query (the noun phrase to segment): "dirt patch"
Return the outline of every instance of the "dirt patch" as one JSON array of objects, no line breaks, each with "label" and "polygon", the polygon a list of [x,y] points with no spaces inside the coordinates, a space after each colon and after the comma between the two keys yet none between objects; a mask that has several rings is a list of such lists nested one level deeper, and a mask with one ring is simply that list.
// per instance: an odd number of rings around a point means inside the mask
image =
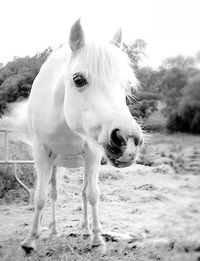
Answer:
[{"label": "dirt patch", "polygon": [[[103,229],[103,233],[107,246],[107,253],[102,256],[91,248],[88,240],[83,240],[81,236],[82,208],[81,190],[83,181],[83,169],[60,170],[59,181],[59,195],[56,210],[60,235],[53,239],[49,238],[47,229],[41,232],[41,236],[37,241],[37,251],[27,256],[19,246],[21,241],[25,238],[29,231],[32,220],[33,206],[17,201],[5,201],[4,197],[0,202],[0,260],[9,261],[36,261],[57,260],[66,261],[70,260],[97,261],[135,260],[194,261],[200,261],[200,222],[199,218],[200,210],[200,175],[191,171],[185,171],[180,160],[185,145],[192,146],[192,141],[196,147],[199,141],[195,138],[195,143],[191,138],[167,137],[161,136],[156,148],[151,148],[151,153],[158,153],[160,158],[150,155],[148,164],[134,166],[122,169],[117,169],[106,165],[101,167],[99,184],[101,192],[100,205],[100,218]],[[51,215],[51,208],[48,202],[43,214],[42,226],[48,227]],[[158,142],[154,137],[154,143]],[[145,154],[146,160],[149,155]],[[14,194],[10,192],[13,198]]]},{"label": "dirt patch", "polygon": [[[200,257],[200,243],[198,235],[200,228],[199,214],[200,210],[199,198],[200,192],[199,186],[200,182],[200,177],[192,174],[188,174],[176,177],[170,173],[153,173],[150,171],[145,175],[139,175],[143,170],[144,166],[137,166],[137,171],[132,167],[120,170],[119,178],[106,178],[113,177],[112,173],[115,169],[109,166],[103,166],[100,174],[104,177],[100,183],[101,190],[106,199],[101,200],[100,205],[100,215],[101,221],[104,231],[104,236],[107,243],[107,252],[105,256],[100,256],[91,249],[89,244],[82,239],[80,235],[80,231],[82,217],[81,198],[81,178],[83,170],[61,172],[59,194],[60,194],[57,205],[57,211],[59,230],[63,233],[55,239],[49,239],[47,231],[43,232],[41,239],[37,240],[38,250],[29,256],[25,256],[19,245],[27,234],[31,223],[31,217],[33,213],[33,207],[21,204],[1,205],[0,226],[0,258],[4,257],[3,261],[42,260],[134,260],[198,260]],[[48,203],[43,216],[43,225],[47,227],[49,222],[50,212],[50,207]],[[112,233],[120,235],[122,238],[112,237]],[[63,182],[66,180],[70,182]]]}]

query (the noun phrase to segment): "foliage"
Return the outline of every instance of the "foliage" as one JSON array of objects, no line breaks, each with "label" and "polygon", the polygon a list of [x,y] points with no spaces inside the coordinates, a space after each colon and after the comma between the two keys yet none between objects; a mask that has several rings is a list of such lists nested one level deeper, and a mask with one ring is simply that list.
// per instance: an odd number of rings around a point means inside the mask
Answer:
[{"label": "foliage", "polygon": [[176,68],[181,69],[181,70],[186,72],[191,69],[194,68],[195,64],[195,59],[192,57],[188,56],[186,57],[182,55],[177,55],[179,56],[171,57],[170,57],[164,60],[161,66],[161,68],[165,68],[166,70],[170,70],[174,68]]},{"label": "foliage", "polygon": [[186,104],[189,105],[196,107],[199,107],[200,105],[200,73],[198,74],[189,80],[189,83],[187,84],[183,90],[183,97],[180,104],[180,109],[181,113],[184,113],[184,108]]},{"label": "foliage", "polygon": [[[132,115],[138,119],[145,126],[144,122],[148,119],[151,114],[157,110],[161,110],[158,106],[158,101],[165,105],[162,111],[168,119],[167,125],[169,130],[174,130],[199,132],[199,92],[199,71],[196,65],[200,60],[200,53],[197,53],[196,57],[186,57],[182,55],[167,58],[156,71],[150,67],[141,67],[141,62],[145,56],[146,43],[143,39],[138,39],[130,45],[123,43],[123,48],[130,60],[133,68],[139,81],[140,86],[138,92],[133,92],[132,98],[127,99],[127,104]],[[47,48],[46,50],[32,57],[28,56],[22,58],[16,57],[11,62],[7,63],[4,67],[0,66],[0,112],[2,115],[7,108],[7,104],[28,97],[32,84],[42,65],[51,52],[51,48]],[[159,121],[155,128],[160,129]],[[146,128],[152,128],[151,124]]]},{"label": "foliage", "polygon": [[187,75],[179,68],[175,67],[164,72],[160,79],[159,86],[159,90],[161,94],[162,98],[165,103],[166,106],[163,111],[166,116],[173,112],[173,111],[177,110],[177,106],[180,102],[182,95],[182,90],[185,86],[187,83]]},{"label": "foliage", "polygon": [[146,46],[147,44],[144,40],[140,39],[136,39],[134,43],[130,45],[123,43],[123,48],[124,50],[127,54],[131,62],[133,69],[136,70],[139,68],[139,64],[142,60],[145,55]]},{"label": "foliage", "polygon": [[144,131],[148,131],[152,133],[155,132],[161,132],[165,129],[165,125],[162,123],[145,123],[144,128],[142,128],[146,130]]},{"label": "foliage", "polygon": [[[8,103],[28,97],[31,89],[32,84],[35,78],[39,71],[41,66],[51,51],[51,49],[49,48],[43,52],[32,57],[27,56],[23,58],[16,57],[12,62],[10,62],[0,69],[0,113],[3,113],[6,108]],[[156,102],[157,98],[155,93],[156,92],[152,93],[152,87],[155,81],[155,77],[153,69],[149,67],[144,68],[140,68],[139,64],[145,54],[146,42],[138,38],[132,45],[128,45],[124,43],[123,47],[125,52],[127,53],[130,59],[133,69],[136,70],[138,79],[141,83],[141,91],[137,95],[137,103],[134,99],[130,104],[130,109],[132,114],[138,118],[143,119],[147,118],[156,108]],[[149,86],[151,89],[150,91]]]},{"label": "foliage", "polygon": [[127,104],[132,115],[136,118],[143,122],[146,118],[148,118],[151,113],[156,110],[156,102],[158,98],[158,96],[154,91],[154,90],[155,72],[151,67],[140,67],[140,63],[145,55],[146,45],[147,45],[145,41],[141,39],[137,39],[132,45],[123,44],[124,50],[127,54],[131,62],[133,70],[135,72],[140,84],[140,89],[137,93],[133,91],[132,95],[133,94],[132,98],[127,99]]},{"label": "foliage", "polygon": [[138,68],[137,73],[137,77],[140,83],[140,90],[137,92],[133,93],[133,97],[135,97],[135,99],[129,100],[128,105],[132,115],[138,119],[142,120],[143,121],[149,117],[157,108],[157,100],[160,98],[158,93],[156,91],[155,84],[157,80],[157,74],[155,70],[154,70],[150,67],[141,67],[143,68]]},{"label": "foliage", "polygon": [[168,116],[178,110],[178,106],[183,96],[183,90],[186,85],[187,85],[190,78],[195,76],[199,71],[196,66],[195,59],[192,57],[185,57],[181,55],[179,55],[179,56],[167,58],[162,64],[159,69],[159,81],[155,84],[157,84],[157,88],[161,95],[162,99],[165,103],[165,107],[163,111],[166,116]]},{"label": "foliage", "polygon": [[183,88],[183,95],[178,107],[178,109],[171,114],[168,120],[167,126],[169,130],[174,131],[181,131],[195,133],[200,133],[200,73],[190,79],[188,84]]},{"label": "foliage", "polygon": [[41,66],[51,52],[51,48],[48,48],[41,53],[39,53],[32,57],[28,56],[22,58],[18,57],[15,57],[12,62],[8,62],[5,66],[0,69],[0,113],[3,113],[6,108],[7,103],[14,102],[19,99],[25,98],[29,95],[31,88],[33,82],[40,69]]},{"label": "foliage", "polygon": [[182,119],[178,113],[178,111],[175,111],[171,113],[168,117],[166,126],[168,130],[172,131],[173,132],[178,132],[176,131],[185,132],[189,132],[189,130],[187,125]]}]

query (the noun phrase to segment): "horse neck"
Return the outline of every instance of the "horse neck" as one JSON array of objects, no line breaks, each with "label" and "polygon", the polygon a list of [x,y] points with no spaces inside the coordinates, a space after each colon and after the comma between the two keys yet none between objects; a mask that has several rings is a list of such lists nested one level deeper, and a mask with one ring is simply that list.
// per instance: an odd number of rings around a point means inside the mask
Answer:
[{"label": "horse neck", "polygon": [[51,53],[46,62],[44,65],[45,66],[47,66],[50,70],[52,69],[57,73],[63,65],[68,63],[70,56],[69,46],[63,45]]}]

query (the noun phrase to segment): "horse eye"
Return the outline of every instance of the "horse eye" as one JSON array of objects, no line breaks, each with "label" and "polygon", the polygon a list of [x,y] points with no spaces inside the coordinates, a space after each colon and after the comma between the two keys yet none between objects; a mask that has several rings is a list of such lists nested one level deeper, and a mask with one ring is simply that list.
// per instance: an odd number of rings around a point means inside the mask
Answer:
[{"label": "horse eye", "polygon": [[83,75],[79,74],[78,75],[74,75],[73,78],[74,85],[79,88],[82,87],[88,83],[87,80]]}]

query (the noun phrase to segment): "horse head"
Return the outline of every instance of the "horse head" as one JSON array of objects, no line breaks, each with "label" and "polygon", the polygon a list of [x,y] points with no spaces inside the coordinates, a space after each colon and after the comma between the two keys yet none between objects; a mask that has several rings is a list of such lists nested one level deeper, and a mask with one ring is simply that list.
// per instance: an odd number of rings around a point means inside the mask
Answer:
[{"label": "horse head", "polygon": [[72,26],[69,37],[69,44],[71,51],[71,56],[66,74],[65,83],[64,112],[66,122],[70,128],[95,146],[100,146],[104,151],[111,164],[117,167],[123,167],[131,165],[137,156],[138,150],[143,142],[143,137],[141,128],[132,116],[126,104],[126,96],[129,89],[137,87],[137,81],[127,55],[121,49],[121,31],[118,31],[110,43],[106,45],[99,45],[92,43],[86,43],[83,30],[79,20]]}]

